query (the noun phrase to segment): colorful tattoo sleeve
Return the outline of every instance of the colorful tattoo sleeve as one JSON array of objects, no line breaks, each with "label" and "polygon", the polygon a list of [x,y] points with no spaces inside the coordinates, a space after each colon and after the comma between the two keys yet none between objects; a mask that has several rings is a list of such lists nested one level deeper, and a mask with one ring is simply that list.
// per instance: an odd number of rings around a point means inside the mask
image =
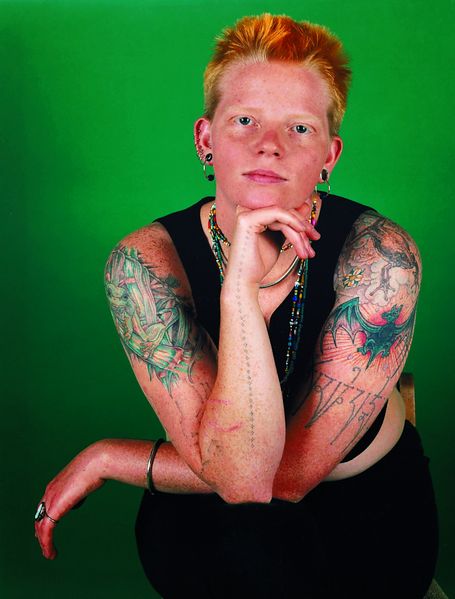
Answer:
[{"label": "colorful tattoo sleeve", "polygon": [[410,349],[416,314],[416,303],[420,284],[421,268],[417,248],[406,232],[390,221],[375,213],[366,212],[357,221],[340,255],[334,281],[337,297],[336,303],[325,324],[320,336],[312,377],[297,411],[308,396],[312,396],[313,409],[305,428],[311,428],[320,418],[336,413],[343,414],[342,422],[338,420],[339,428],[334,431],[331,443],[341,443],[342,451],[348,450],[369,426],[390,393],[400,374]]},{"label": "colorful tattoo sleeve", "polygon": [[135,357],[145,362],[151,380],[155,375],[171,396],[173,387],[183,375],[191,380],[191,371],[202,347],[203,337],[195,323],[192,308],[189,302],[176,294],[175,290],[180,287],[180,282],[174,277],[159,278],[156,274],[152,265],[145,264],[138,250],[119,245],[112,253],[106,266],[105,277],[106,292],[114,322],[125,350],[130,358]]}]

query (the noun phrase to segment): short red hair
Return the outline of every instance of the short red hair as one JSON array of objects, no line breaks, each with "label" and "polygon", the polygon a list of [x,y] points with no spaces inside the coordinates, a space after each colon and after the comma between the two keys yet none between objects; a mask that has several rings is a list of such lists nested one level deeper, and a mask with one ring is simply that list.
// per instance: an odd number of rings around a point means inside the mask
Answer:
[{"label": "short red hair", "polygon": [[226,28],[217,40],[213,58],[207,65],[204,76],[205,117],[212,120],[220,98],[219,82],[223,74],[230,65],[237,62],[256,62],[279,61],[297,63],[316,69],[327,83],[332,100],[328,115],[331,135],[337,134],[346,108],[347,97],[351,76],[351,71],[348,66],[348,60],[340,40],[325,27],[304,21],[298,22],[285,15],[276,16],[267,13],[262,15],[242,18],[231,28]]}]

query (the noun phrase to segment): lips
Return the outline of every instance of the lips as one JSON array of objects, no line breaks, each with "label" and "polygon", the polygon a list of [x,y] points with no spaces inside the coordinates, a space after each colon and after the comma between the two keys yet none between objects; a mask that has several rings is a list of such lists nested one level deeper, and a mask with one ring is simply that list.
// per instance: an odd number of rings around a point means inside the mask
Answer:
[{"label": "lips", "polygon": [[246,178],[257,183],[269,184],[286,182],[284,181],[288,180],[284,177],[273,171],[260,169],[244,172],[243,174]]}]

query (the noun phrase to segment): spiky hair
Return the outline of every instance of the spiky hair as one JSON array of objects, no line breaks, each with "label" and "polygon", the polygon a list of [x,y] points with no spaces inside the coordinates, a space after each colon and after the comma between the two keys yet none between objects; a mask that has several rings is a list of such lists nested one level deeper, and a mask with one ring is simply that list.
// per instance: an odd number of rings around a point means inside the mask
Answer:
[{"label": "spiky hair", "polygon": [[331,135],[338,133],[346,107],[347,97],[351,76],[351,72],[341,41],[325,27],[304,21],[298,22],[285,15],[273,15],[266,13],[261,15],[241,18],[232,28],[226,28],[217,40],[213,57],[206,67],[204,78],[205,117],[212,119],[220,99],[220,81],[224,72],[234,63],[243,63],[277,61],[295,63],[317,70],[328,86],[332,101],[329,110],[328,117]]}]

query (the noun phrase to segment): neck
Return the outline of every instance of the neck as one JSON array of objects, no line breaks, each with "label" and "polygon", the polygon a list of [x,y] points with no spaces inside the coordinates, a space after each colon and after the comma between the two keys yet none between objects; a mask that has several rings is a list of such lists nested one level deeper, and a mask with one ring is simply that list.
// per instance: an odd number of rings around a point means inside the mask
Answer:
[{"label": "neck", "polygon": [[216,214],[217,222],[226,237],[230,240],[232,240],[235,228],[236,218],[236,211],[237,207],[231,204],[227,201],[217,197],[215,197],[216,207]]}]

